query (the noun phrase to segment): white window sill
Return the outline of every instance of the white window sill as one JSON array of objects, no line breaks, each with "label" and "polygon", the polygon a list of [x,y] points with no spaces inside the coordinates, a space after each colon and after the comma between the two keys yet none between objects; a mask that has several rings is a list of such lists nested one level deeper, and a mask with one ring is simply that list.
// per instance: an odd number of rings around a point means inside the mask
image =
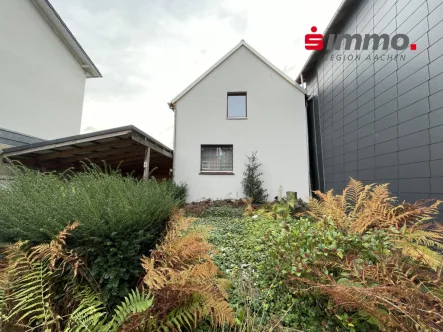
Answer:
[{"label": "white window sill", "polygon": [[199,175],[235,175],[234,172],[230,171],[200,171]]},{"label": "white window sill", "polygon": [[246,120],[249,118],[245,117],[228,117],[225,119],[230,120]]}]

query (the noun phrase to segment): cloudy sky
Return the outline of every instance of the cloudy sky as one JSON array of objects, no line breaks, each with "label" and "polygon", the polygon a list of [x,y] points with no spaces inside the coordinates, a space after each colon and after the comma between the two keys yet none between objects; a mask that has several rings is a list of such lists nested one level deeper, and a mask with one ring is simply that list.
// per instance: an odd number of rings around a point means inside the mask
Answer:
[{"label": "cloudy sky", "polygon": [[310,32],[311,25],[315,25],[323,32],[342,0],[274,0],[270,1],[244,0],[50,0],[55,8],[104,76],[100,79],[87,79],[81,132],[88,132],[126,125],[133,124],[172,148],[173,114],[166,104],[239,42],[242,38],[274,64],[295,79],[310,53],[304,49],[304,35]]}]

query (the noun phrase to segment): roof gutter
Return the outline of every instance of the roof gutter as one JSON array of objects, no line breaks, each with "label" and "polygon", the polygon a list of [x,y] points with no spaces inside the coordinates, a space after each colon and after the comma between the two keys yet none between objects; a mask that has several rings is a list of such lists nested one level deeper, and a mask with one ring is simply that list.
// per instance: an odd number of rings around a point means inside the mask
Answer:
[{"label": "roof gutter", "polygon": [[99,78],[103,76],[82,47],[64,22],[48,0],[30,0],[40,13],[59,37],[78,62],[82,68],[86,73],[86,78]]}]

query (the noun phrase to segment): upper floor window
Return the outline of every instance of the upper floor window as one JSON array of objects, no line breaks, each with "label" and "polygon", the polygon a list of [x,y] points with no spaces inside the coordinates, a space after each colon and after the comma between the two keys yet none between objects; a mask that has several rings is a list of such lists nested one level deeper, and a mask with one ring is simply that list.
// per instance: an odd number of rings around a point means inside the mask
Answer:
[{"label": "upper floor window", "polygon": [[229,92],[227,95],[227,118],[247,118],[247,93],[245,92]]}]

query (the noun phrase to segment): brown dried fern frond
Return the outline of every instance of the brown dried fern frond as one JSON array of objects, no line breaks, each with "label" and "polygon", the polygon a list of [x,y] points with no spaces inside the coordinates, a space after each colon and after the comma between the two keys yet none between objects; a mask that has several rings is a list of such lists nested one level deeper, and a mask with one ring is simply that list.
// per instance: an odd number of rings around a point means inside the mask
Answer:
[{"label": "brown dried fern frond", "polygon": [[[171,220],[168,226],[168,231],[163,241],[156,249],[152,251],[151,256],[142,258],[142,266],[145,271],[144,283],[155,297],[155,304],[152,313],[157,316],[161,322],[170,328],[173,323],[181,320],[188,325],[195,326],[197,322],[204,317],[210,317],[213,326],[233,325],[234,319],[234,313],[226,300],[227,294],[226,290],[228,283],[220,277],[220,271],[209,255],[214,247],[206,241],[205,234],[198,230],[188,231],[195,219],[184,217],[182,212],[177,212]],[[174,315],[181,318],[174,319]],[[180,327],[176,326],[172,327],[176,329]]]},{"label": "brown dried fern frond", "polygon": [[42,260],[48,260],[50,269],[54,271],[57,267],[63,272],[67,265],[71,267],[75,278],[79,272],[82,272],[81,269],[85,264],[73,250],[66,250],[66,238],[71,235],[72,231],[76,229],[79,225],[77,221],[66,226],[57,236],[57,237],[48,244],[43,244],[32,247],[30,251],[30,257],[32,261]]},{"label": "brown dried fern frond", "polygon": [[417,268],[416,264],[411,264],[400,255],[392,255],[377,264],[370,264],[359,261],[357,267],[357,262],[348,256],[340,267],[346,276],[336,280],[325,274],[322,264],[311,266],[312,272],[317,278],[301,278],[294,275],[290,280],[301,282],[329,297],[333,302],[332,311],[337,312],[343,310],[350,312],[364,312],[376,320],[380,328],[385,330],[420,331],[441,331],[443,327],[443,288],[435,273],[425,268]]},{"label": "brown dried fern frond", "polygon": [[320,199],[312,199],[309,204],[310,208],[309,215],[321,221],[328,217],[337,227],[347,232],[362,234],[372,229],[381,229],[385,230],[404,255],[408,256],[438,271],[443,267],[443,256],[434,249],[443,249],[443,227],[433,222],[434,218],[438,215],[438,208],[442,201],[438,200],[424,200],[411,204],[404,202],[398,205],[396,197],[391,196],[388,189],[388,184],[364,185],[360,182],[352,178],[342,195],[334,195],[332,189],[326,193],[315,192]]},{"label": "brown dried fern frond", "polygon": [[346,212],[347,208],[345,197],[342,195],[335,195],[332,189],[325,194],[319,191],[313,191],[320,199],[312,198],[309,205],[310,209],[308,210],[307,214],[313,217],[321,220],[327,217],[341,227],[345,227],[348,222],[348,216]]}]

